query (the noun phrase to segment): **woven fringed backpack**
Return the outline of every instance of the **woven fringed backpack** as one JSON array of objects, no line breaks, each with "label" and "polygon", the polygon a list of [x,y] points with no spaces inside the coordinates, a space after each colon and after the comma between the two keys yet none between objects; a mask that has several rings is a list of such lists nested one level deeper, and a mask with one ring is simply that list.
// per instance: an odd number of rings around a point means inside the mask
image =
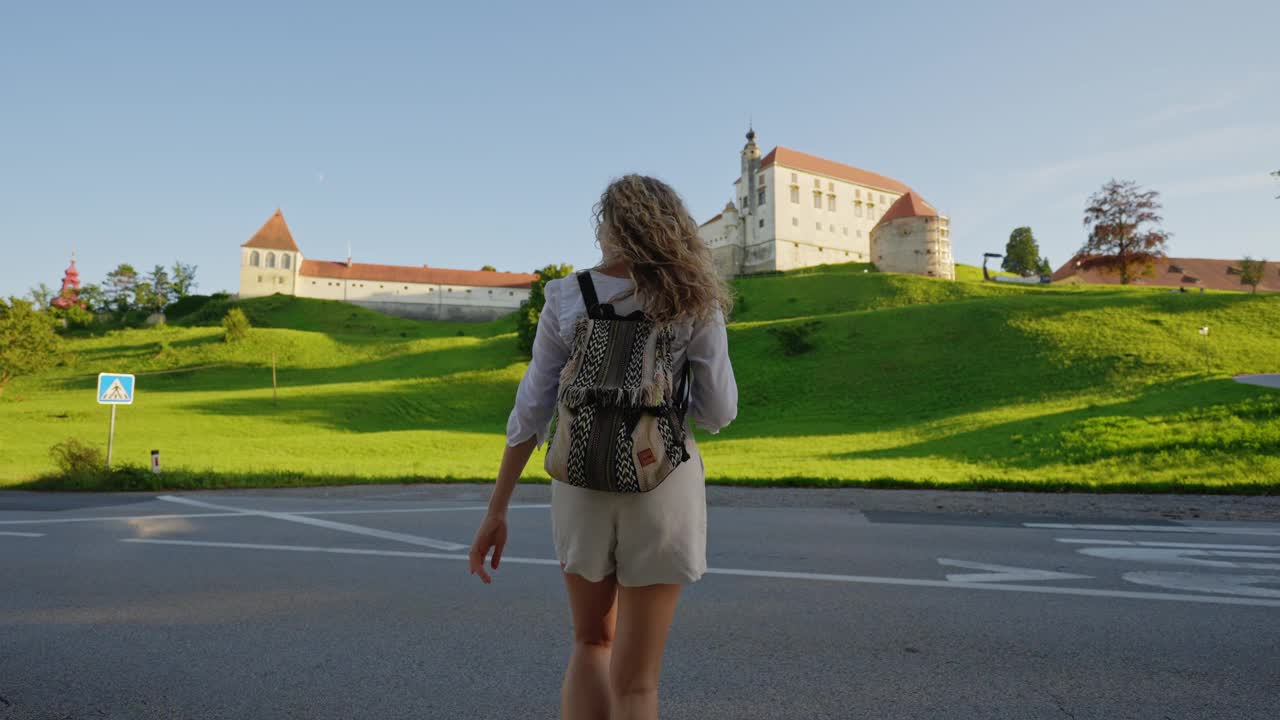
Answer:
[{"label": "woven fringed backpack", "polygon": [[641,309],[624,316],[617,315],[612,305],[599,303],[589,270],[576,274],[588,312],[575,323],[571,354],[561,373],[554,422],[544,467],[554,479],[588,489],[618,492],[648,492],[656,487],[690,456],[686,446],[685,414],[689,403],[689,369],[687,357],[677,377],[672,369],[675,328],[672,323],[653,323]]}]

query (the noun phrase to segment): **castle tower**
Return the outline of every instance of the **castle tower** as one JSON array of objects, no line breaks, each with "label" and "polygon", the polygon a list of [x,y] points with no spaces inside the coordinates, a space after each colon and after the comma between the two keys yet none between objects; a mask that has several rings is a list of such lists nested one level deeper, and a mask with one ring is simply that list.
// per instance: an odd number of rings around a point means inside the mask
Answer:
[{"label": "castle tower", "polygon": [[303,257],[283,217],[281,210],[277,209],[258,231],[242,247],[240,287],[240,297],[252,297],[277,293],[297,294],[297,278]]},{"label": "castle tower", "polygon": [[948,217],[942,216],[915,191],[909,191],[894,201],[870,233],[870,257],[880,271],[915,274],[953,280],[955,276]]},{"label": "castle tower", "polygon": [[78,294],[80,287],[79,275],[75,261],[75,252],[73,251],[69,267],[65,270],[59,295],[50,304],[61,309],[66,309],[74,305],[83,305]]}]

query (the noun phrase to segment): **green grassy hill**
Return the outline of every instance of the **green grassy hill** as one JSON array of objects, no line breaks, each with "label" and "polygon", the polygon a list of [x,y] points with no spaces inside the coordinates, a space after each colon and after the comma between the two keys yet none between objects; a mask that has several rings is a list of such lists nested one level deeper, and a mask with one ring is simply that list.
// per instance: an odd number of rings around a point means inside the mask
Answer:
[{"label": "green grassy hill", "polygon": [[[1280,371],[1280,297],[1231,293],[1175,294],[1153,289],[1011,286],[877,273],[862,265],[834,265],[736,281],[740,302],[730,326],[730,343],[740,391],[740,417],[717,436],[698,432],[711,481],[728,482],[1181,490],[1267,491],[1280,485],[1280,392],[1233,383],[1235,373]],[[92,398],[97,371],[138,373],[138,401],[118,411],[116,460],[143,465],[151,448],[160,448],[168,482],[179,485],[328,482],[341,480],[490,479],[498,466],[507,414],[524,367],[509,319],[480,324],[417,322],[391,318],[343,304],[277,296],[239,303],[256,326],[247,342],[227,345],[216,323],[227,307],[214,304],[166,328],[118,331],[68,341],[74,359],[46,374],[16,380],[0,405],[0,484],[16,484],[53,471],[48,447],[68,436],[103,445],[109,411]],[[814,322],[814,351],[784,356],[773,329]],[[279,398],[271,399],[272,354],[278,364]],[[1211,368],[1206,372],[1203,325],[1210,326]],[[536,453],[526,477],[544,478]],[[981,277],[979,270],[966,267],[961,278]]]}]

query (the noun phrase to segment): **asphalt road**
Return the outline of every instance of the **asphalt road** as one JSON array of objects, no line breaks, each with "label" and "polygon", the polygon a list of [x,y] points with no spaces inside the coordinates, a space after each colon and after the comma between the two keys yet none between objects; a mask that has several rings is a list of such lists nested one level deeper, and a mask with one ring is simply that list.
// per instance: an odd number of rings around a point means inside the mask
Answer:
[{"label": "asphalt road", "polygon": [[[667,652],[662,689],[663,718],[1070,718],[1273,719],[1280,716],[1280,508],[1275,498],[1137,498],[902,491],[736,490],[709,489],[709,562],[714,570],[684,592]],[[0,494],[0,718],[554,718],[570,641],[563,585],[551,546],[546,487],[522,485],[514,499],[507,559],[490,587],[469,575],[463,558],[489,490],[479,486],[380,487],[130,495]]]}]

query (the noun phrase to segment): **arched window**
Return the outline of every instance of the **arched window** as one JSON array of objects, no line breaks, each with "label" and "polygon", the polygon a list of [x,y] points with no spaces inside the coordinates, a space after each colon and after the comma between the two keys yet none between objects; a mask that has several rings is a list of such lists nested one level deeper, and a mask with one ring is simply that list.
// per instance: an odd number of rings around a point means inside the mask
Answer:
[{"label": "arched window", "polygon": [[281,267],[286,270],[290,269],[291,265],[291,256],[288,254],[282,254],[281,259]]},{"label": "arched window", "polygon": [[260,257],[258,251],[255,250],[251,252],[249,264],[256,267],[260,265]]},{"label": "arched window", "polygon": [[266,259],[265,264],[267,268],[275,268],[276,264],[275,259],[275,254],[270,252],[266,253]]}]

